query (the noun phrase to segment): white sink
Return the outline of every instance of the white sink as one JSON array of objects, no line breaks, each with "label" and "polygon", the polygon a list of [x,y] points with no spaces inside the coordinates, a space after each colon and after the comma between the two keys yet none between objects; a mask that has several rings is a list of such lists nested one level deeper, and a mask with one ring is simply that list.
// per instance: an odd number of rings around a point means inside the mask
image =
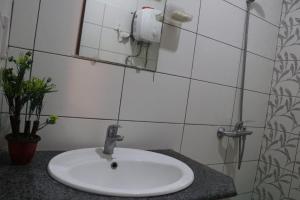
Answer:
[{"label": "white sink", "polygon": [[116,148],[112,156],[108,156],[102,153],[102,148],[90,148],[71,151],[60,154],[55,157],[49,162],[48,169],[51,176],[58,181],[73,188],[84,191],[98,194],[125,197],[143,197],[163,195],[176,192],[184,189],[191,185],[194,179],[194,175],[192,170],[187,165],[180,161],[171,157],[160,154],[142,150],[121,148]]}]

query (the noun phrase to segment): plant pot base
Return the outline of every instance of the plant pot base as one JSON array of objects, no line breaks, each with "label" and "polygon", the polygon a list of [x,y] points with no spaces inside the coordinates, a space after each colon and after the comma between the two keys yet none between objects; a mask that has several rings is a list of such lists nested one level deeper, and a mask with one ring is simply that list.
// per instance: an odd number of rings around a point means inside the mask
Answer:
[{"label": "plant pot base", "polygon": [[30,163],[35,153],[38,141],[40,141],[40,137],[36,135],[28,137],[24,137],[19,134],[9,134],[5,136],[8,142],[8,148],[12,164],[17,165],[25,165]]}]

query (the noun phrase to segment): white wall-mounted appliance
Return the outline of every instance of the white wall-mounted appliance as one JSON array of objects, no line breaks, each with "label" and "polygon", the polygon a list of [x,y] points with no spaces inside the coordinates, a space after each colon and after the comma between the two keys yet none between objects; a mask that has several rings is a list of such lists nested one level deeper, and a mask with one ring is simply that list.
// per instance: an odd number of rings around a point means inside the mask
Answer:
[{"label": "white wall-mounted appliance", "polygon": [[13,1],[11,0],[1,0],[0,3],[0,59],[5,59],[7,55],[7,51],[9,35],[10,25],[11,16],[12,4]]},{"label": "white wall-mounted appliance", "polygon": [[136,11],[133,22],[132,33],[135,40],[140,41],[154,43],[160,43],[161,33],[162,27],[162,23],[160,19],[162,15],[162,11],[149,7],[143,7],[143,8],[137,11]]}]

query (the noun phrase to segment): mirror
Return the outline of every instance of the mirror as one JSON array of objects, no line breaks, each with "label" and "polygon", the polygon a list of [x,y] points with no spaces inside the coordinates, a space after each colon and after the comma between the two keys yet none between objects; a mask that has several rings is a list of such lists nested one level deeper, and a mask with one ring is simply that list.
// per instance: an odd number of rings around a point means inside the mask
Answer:
[{"label": "mirror", "polygon": [[163,17],[166,1],[164,0],[85,0],[84,2],[76,52],[77,56],[97,61],[104,62],[133,67],[138,69],[154,71],[156,70],[159,51]]}]

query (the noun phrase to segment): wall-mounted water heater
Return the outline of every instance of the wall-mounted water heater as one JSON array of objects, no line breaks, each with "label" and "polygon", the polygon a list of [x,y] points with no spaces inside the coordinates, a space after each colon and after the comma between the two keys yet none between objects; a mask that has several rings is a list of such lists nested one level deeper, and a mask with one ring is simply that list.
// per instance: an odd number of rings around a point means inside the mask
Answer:
[{"label": "wall-mounted water heater", "polygon": [[132,25],[132,34],[135,40],[140,41],[154,43],[158,43],[160,42],[162,26],[162,20],[161,15],[162,17],[162,11],[149,7],[143,7],[143,8],[135,12]]}]

